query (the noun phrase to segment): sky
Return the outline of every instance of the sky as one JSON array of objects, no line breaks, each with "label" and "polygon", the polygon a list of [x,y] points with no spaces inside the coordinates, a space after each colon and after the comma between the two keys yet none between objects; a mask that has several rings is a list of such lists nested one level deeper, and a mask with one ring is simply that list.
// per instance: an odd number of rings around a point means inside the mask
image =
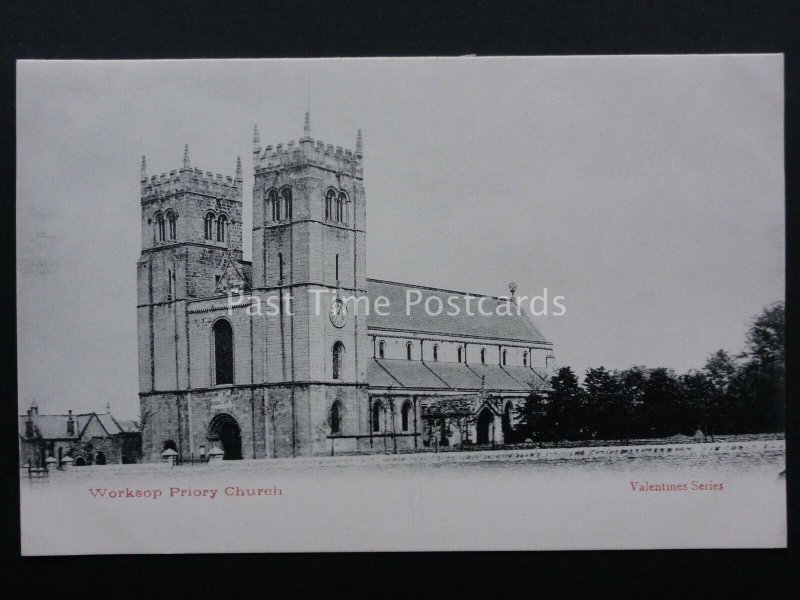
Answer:
[{"label": "sky", "polygon": [[367,202],[367,276],[498,296],[515,280],[519,295],[564,295],[565,315],[536,317],[537,325],[554,345],[557,362],[583,373],[589,367],[665,366],[682,371],[700,367],[716,349],[741,350],[750,320],[768,304],[784,299],[783,57],[779,55],[700,56],[186,61],[22,61],[17,64],[17,263],[19,402],[23,412],[34,398],[41,412],[104,411],[107,403],[120,418],[136,418],[138,407],[135,265],[140,251],[139,167],[145,154],[150,175],[181,168],[184,143],[189,143],[192,167],[233,176],[238,155],[243,157],[245,256],[248,260],[252,204],[252,130],[258,124],[263,146],[301,138],[304,113],[310,107],[313,138],[353,149],[358,127],[364,135],[364,180]]}]

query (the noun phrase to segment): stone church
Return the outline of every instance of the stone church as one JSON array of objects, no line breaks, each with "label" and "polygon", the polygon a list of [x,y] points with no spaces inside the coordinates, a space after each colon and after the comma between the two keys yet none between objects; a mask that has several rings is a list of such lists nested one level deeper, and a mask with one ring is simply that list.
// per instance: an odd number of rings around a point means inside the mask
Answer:
[{"label": "stone church", "polygon": [[[156,461],[168,447],[185,459],[223,452],[226,459],[306,456],[361,452],[397,452],[454,446],[475,447],[503,444],[513,430],[513,408],[533,390],[545,390],[554,361],[552,346],[525,313],[484,316],[430,314],[422,303],[407,308],[408,290],[443,300],[464,293],[367,278],[366,255],[366,196],[363,181],[363,141],[359,130],[354,152],[312,138],[308,112],[302,139],[262,148],[257,128],[254,132],[252,262],[243,260],[242,201],[243,184],[240,158],[233,178],[192,168],[187,145],[181,169],[148,178],[143,157],[141,171],[141,254],[137,264],[139,376],[144,460]],[[341,296],[370,300],[381,296],[388,299],[388,309],[360,312],[342,304]],[[274,316],[253,316],[253,306],[271,297],[290,298],[277,303]],[[488,308],[499,306],[505,299],[470,293]],[[325,310],[316,310],[319,297],[326,298]],[[233,292],[241,299],[232,307]]]}]

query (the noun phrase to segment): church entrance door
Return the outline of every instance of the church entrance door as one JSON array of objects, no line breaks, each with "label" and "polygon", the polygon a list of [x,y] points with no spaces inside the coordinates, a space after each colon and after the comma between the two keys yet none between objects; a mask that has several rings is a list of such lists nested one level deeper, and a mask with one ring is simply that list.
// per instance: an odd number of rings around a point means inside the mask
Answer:
[{"label": "church entrance door", "polygon": [[241,430],[239,425],[234,417],[226,413],[222,413],[214,417],[209,425],[208,434],[208,439],[213,442],[217,442],[224,453],[224,460],[237,460],[242,459],[242,449]]},{"label": "church entrance door", "polygon": [[484,408],[479,415],[477,423],[477,445],[483,445],[491,443],[491,430],[494,419],[492,411],[485,407]]}]

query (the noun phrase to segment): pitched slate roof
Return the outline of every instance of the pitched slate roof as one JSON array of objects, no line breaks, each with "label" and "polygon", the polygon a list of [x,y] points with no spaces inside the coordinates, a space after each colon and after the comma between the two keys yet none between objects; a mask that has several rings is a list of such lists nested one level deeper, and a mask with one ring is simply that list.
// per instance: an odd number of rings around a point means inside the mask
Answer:
[{"label": "pitched slate roof", "polygon": [[548,389],[549,385],[543,377],[535,371],[527,367],[518,366],[512,367],[496,365],[468,365],[463,363],[425,362],[414,360],[372,358],[368,364],[368,378],[371,387],[390,387],[397,388],[445,390],[480,390],[483,384],[487,391],[504,391],[525,392]]},{"label": "pitched slate roof", "polygon": [[446,381],[452,387],[462,389],[481,389],[481,378],[472,370],[467,368],[465,364],[434,361],[426,364],[430,370],[434,371],[437,375]]},{"label": "pitched slate roof", "polygon": [[[73,434],[69,434],[67,426],[69,418],[67,414],[55,415],[32,415],[31,418],[34,424],[34,429],[38,436],[44,439],[78,439],[92,418],[96,417],[107,432],[111,435],[120,434],[123,430],[110,413],[86,413],[84,414],[73,414],[73,419],[75,423]],[[18,415],[18,430],[20,435],[25,437],[28,415]]]},{"label": "pitched slate roof", "polygon": [[106,431],[111,435],[115,435],[123,432],[123,430],[119,423],[114,418],[110,413],[106,413],[102,414],[96,414],[97,418],[101,423]]},{"label": "pitched slate roof", "polygon": [[[452,386],[450,386],[424,365],[426,364],[420,361],[394,359],[372,359],[377,368],[389,374],[391,378],[395,381],[394,386],[404,387],[425,388],[439,388],[446,389]],[[373,371],[368,371],[369,377],[370,385],[374,385],[371,375]]]},{"label": "pitched slate roof", "polygon": [[[75,427],[73,435],[69,435],[67,431],[68,415],[35,415],[31,417],[34,424],[34,429],[41,438],[48,439],[72,439],[77,438],[81,429],[77,420],[78,415],[74,415]],[[19,415],[18,420],[18,430],[21,436],[25,437],[26,427],[27,415]]]},{"label": "pitched slate roof", "polygon": [[[389,300],[388,308],[381,308],[388,316],[377,315],[373,309],[366,320],[369,328],[409,331],[484,338],[495,338],[532,343],[547,343],[544,336],[525,314],[517,314],[515,309],[508,315],[496,313],[497,308],[506,302],[500,298],[374,279],[367,279],[368,295],[373,306],[376,298],[383,296]],[[430,314],[425,310],[425,301],[430,296],[438,297],[444,310],[438,315]],[[418,290],[422,296],[422,303],[407,307],[407,290]],[[447,303],[449,297],[455,297],[454,303],[461,309],[459,315],[448,315],[448,310],[454,312]],[[482,305],[485,312],[492,312],[491,317],[478,314],[477,304],[480,297],[486,298]],[[473,316],[466,314],[466,295],[475,297],[469,302]],[[438,311],[438,302],[431,302],[430,307]],[[412,302],[418,295],[411,293]]]},{"label": "pitched slate roof", "polygon": [[117,420],[115,419],[123,432],[138,432],[138,422],[131,420]]}]

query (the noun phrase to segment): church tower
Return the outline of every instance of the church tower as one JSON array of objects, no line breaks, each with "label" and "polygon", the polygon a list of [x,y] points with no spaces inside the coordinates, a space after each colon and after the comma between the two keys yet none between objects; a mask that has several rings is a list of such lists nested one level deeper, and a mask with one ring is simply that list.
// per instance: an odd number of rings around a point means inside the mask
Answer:
[{"label": "church tower", "polygon": [[[310,114],[306,112],[303,137],[296,141],[262,147],[257,127],[254,131],[253,154],[254,161],[252,295],[259,297],[266,314],[259,322],[253,338],[267,341],[258,379],[265,383],[264,399],[269,456],[301,456],[329,452],[331,434],[352,435],[366,431],[368,421],[367,366],[368,351],[366,310],[367,296],[365,247],[366,237],[361,134],[359,130],[355,152],[311,138]],[[270,301],[281,309],[271,317],[266,308]],[[337,441],[337,449],[346,447]]]},{"label": "church tower", "polygon": [[189,145],[185,145],[182,169],[148,178],[145,160],[142,156],[140,188],[142,247],[137,265],[139,362],[140,394],[155,394],[162,392],[179,395],[188,388],[188,353],[186,315],[187,301],[214,296],[219,282],[215,278],[226,260],[242,264],[242,180],[241,161],[237,162],[236,177],[217,175],[190,166]]}]

